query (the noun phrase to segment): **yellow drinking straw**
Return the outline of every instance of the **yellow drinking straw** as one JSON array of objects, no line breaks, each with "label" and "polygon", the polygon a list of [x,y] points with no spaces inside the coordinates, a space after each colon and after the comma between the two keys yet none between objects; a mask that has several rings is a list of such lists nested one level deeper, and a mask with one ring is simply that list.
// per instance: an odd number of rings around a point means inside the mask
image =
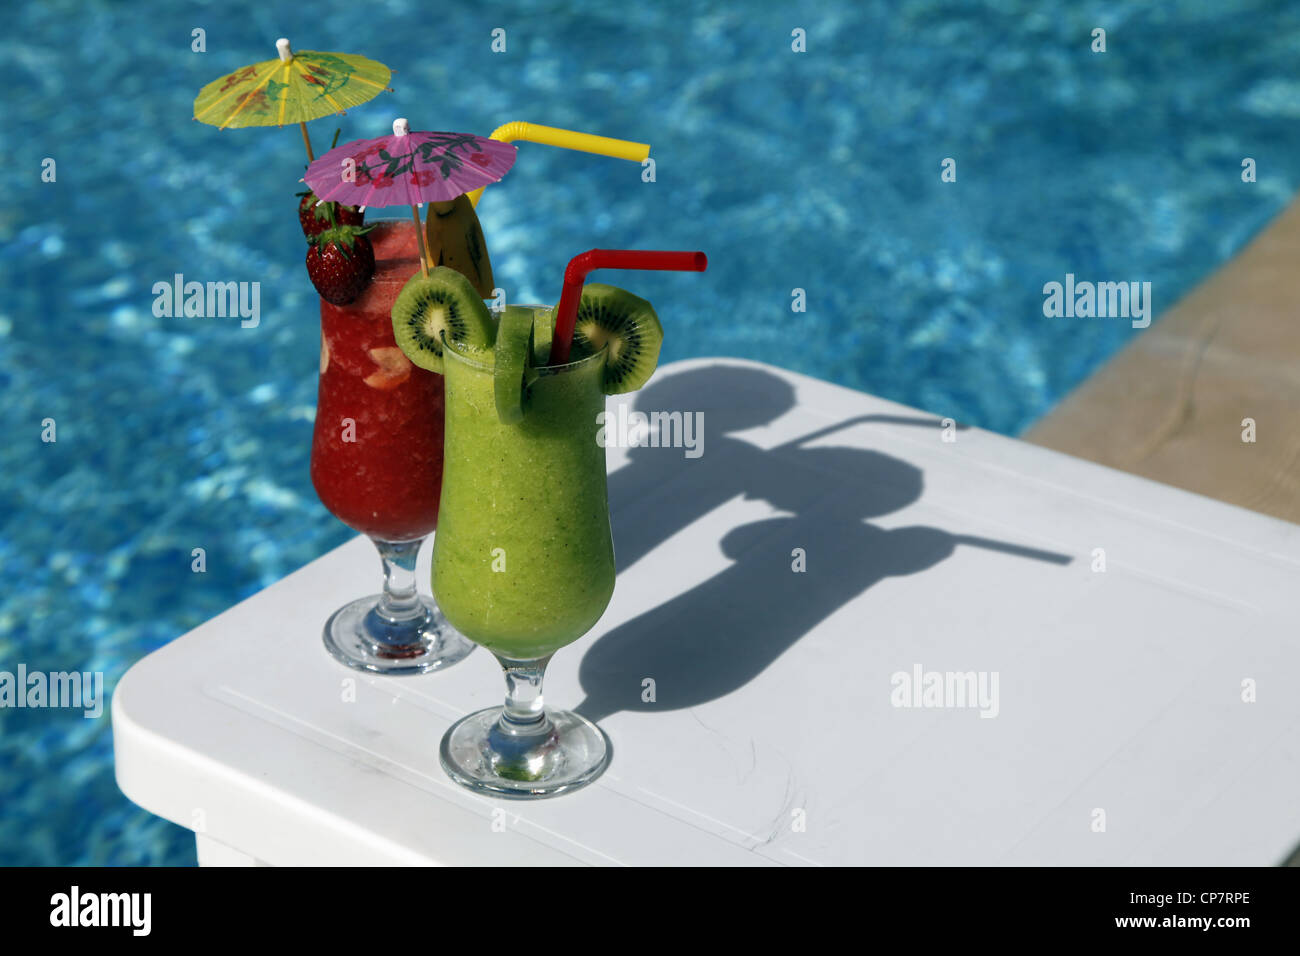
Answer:
[{"label": "yellow drinking straw", "polygon": [[[650,144],[638,143],[524,122],[515,121],[501,125],[490,135],[491,139],[503,142],[524,141],[595,154],[637,162],[642,162],[649,156]],[[469,193],[470,202],[476,206],[484,189],[480,188]]]}]

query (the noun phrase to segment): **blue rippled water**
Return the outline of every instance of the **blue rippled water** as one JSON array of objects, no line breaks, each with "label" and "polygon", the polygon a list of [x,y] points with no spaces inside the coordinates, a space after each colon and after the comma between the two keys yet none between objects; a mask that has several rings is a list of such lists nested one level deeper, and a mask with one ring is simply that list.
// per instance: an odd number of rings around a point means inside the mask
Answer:
[{"label": "blue rippled water", "polygon": [[[664,360],[721,353],[767,361],[1010,434],[1022,429],[1135,333],[1125,322],[1043,319],[1041,284],[1064,277],[1151,280],[1159,312],[1239,248],[1288,201],[1300,176],[1300,9],[1268,3],[942,3],[737,4],[703,13],[698,4],[523,3],[507,13],[473,4],[381,3],[313,4],[272,0],[254,4],[46,2],[12,6],[0,44],[6,196],[0,206],[0,416],[0,669],[100,670],[111,687],[134,660],[343,541],[349,533],[317,503],[306,472],[316,384],[318,324],[292,197],[304,162],[296,129],[219,131],[190,121],[193,96],[206,81],[272,54],[280,34],[300,48],[357,51],[393,66],[395,91],[343,118],[343,139],[380,135],[402,114],[416,127],[481,132],[515,118],[652,142],[657,181],[645,184],[636,165],[522,145],[518,165],[479,207],[498,279],[518,299],[554,300],[566,259],[589,246],[704,247],[712,260],[707,276],[638,276],[633,287],[658,304],[667,329]],[[192,836],[129,805],[113,783],[109,721],[52,711],[0,710],[0,863],[131,863],[192,862]],[[151,285],[180,272],[193,279],[262,282],[261,323],[153,317]],[[1092,28],[1108,30],[1108,53],[1089,51]],[[190,573],[193,547],[207,549],[207,574]],[[939,182],[944,157],[957,159],[957,183]],[[1240,161],[1257,160],[1258,183],[1241,183]],[[492,28],[507,30],[507,53],[490,52]],[[791,313],[792,288],[806,289],[807,313]],[[39,181],[44,157],[58,161],[56,183]],[[192,29],[206,30],[207,53],[190,52]],[[807,53],[790,51],[792,29],[807,31]],[[44,418],[57,421],[57,443],[39,440]],[[312,129],[323,147],[335,125],[322,119]]]}]

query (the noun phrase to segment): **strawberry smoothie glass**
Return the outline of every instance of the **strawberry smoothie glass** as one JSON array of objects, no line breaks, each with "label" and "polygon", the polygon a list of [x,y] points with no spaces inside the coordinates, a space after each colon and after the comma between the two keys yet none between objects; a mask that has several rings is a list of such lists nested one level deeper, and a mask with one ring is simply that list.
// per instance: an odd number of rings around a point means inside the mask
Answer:
[{"label": "strawberry smoothie glass", "polygon": [[324,629],[325,646],[338,661],[356,669],[387,674],[423,673],[448,666],[464,658],[475,646],[451,627],[432,599],[416,593],[415,563],[421,542],[436,529],[442,478],[444,397],[442,376],[414,366],[395,344],[389,310],[408,278],[419,270],[416,232],[412,222],[379,221],[370,235],[377,267],[373,279],[355,301],[343,307],[321,300],[321,346],[319,390],[311,459],[311,481],[326,508],[348,526],[370,537],[379,549],[384,573],[383,593],[354,600],[331,615]]}]

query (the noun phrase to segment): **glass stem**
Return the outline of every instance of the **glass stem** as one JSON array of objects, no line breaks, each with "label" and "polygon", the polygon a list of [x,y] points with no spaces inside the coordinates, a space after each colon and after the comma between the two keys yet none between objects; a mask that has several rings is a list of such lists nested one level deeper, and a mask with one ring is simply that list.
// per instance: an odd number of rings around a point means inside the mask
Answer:
[{"label": "glass stem", "polygon": [[395,542],[373,539],[382,559],[384,574],[384,587],[380,602],[375,610],[380,617],[392,623],[401,623],[422,616],[424,610],[417,591],[415,570],[418,554],[423,538],[409,541]]},{"label": "glass stem", "polygon": [[501,731],[512,736],[535,736],[549,732],[549,720],[545,714],[542,689],[545,670],[550,660],[550,655],[540,659],[523,661],[497,656],[503,669],[506,685],[506,699],[498,726]]}]

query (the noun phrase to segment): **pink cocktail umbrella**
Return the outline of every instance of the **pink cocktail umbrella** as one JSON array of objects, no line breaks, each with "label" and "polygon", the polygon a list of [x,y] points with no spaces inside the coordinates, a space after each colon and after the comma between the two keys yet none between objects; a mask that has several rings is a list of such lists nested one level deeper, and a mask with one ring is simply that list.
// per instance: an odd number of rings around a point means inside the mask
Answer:
[{"label": "pink cocktail umbrella", "polygon": [[444,202],[475,189],[499,181],[512,166],[518,153],[514,145],[470,134],[448,132],[410,131],[406,118],[394,120],[392,136],[353,141],[332,149],[309,165],[304,180],[322,202],[335,201],[346,205],[384,207],[410,204],[419,239],[422,269],[427,274],[428,265],[417,208],[427,202]]}]

